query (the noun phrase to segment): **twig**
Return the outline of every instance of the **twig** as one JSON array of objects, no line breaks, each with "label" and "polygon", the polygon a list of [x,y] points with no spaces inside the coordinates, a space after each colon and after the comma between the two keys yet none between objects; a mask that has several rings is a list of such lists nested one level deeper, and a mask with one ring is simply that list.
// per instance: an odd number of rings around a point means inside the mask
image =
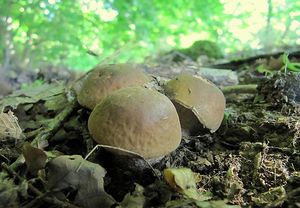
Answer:
[{"label": "twig", "polygon": [[[76,100],[73,100],[69,105],[54,118],[53,118],[49,124],[44,130],[39,133],[31,143],[32,146],[38,146],[38,144],[42,143],[52,137],[61,127],[61,126],[71,114],[77,107],[78,105]],[[23,161],[23,157],[21,154],[16,160],[15,162],[10,165],[10,169],[11,168],[15,170],[23,164],[22,159]]]},{"label": "twig", "polygon": [[[55,205],[59,207],[75,208],[79,208],[79,207],[68,202],[62,201],[53,196],[52,197],[46,196],[45,195],[45,194],[40,191],[35,187],[32,184],[28,183],[28,187],[30,191],[31,191],[40,199],[48,203]],[[5,163],[2,163],[1,166],[8,174],[12,176],[17,178],[20,181],[24,181],[25,179],[21,177],[21,176]]]},{"label": "twig", "polygon": [[257,93],[257,85],[255,84],[249,84],[247,85],[235,85],[223,87],[221,89],[224,94],[241,93],[248,93],[253,94]]}]

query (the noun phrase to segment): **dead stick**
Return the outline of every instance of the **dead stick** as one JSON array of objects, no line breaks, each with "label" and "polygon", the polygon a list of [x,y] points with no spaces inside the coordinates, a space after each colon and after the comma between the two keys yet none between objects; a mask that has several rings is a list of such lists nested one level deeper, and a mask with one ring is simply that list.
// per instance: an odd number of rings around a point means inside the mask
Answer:
[{"label": "dead stick", "polygon": [[257,93],[257,85],[255,84],[249,84],[247,85],[235,85],[223,87],[221,89],[224,94],[241,93],[248,93],[253,94]]},{"label": "dead stick", "polygon": [[[28,188],[42,200],[46,202],[60,207],[75,208],[79,208],[79,207],[68,202],[65,202],[60,200],[53,196],[54,197],[45,196],[45,194],[40,191],[35,187],[32,184],[28,183]],[[12,176],[17,178],[20,181],[24,181],[25,179],[23,178],[16,172],[6,164],[4,163],[2,163],[1,166],[8,174]]]}]

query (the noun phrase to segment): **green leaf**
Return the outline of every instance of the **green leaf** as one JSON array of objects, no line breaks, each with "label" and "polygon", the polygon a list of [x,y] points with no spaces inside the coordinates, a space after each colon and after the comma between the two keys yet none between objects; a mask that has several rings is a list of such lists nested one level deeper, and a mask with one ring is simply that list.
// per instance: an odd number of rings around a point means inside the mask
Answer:
[{"label": "green leaf", "polygon": [[264,74],[265,76],[269,76],[273,74],[274,72],[266,68],[265,67],[262,63],[261,65],[260,65],[256,68],[257,72]]}]

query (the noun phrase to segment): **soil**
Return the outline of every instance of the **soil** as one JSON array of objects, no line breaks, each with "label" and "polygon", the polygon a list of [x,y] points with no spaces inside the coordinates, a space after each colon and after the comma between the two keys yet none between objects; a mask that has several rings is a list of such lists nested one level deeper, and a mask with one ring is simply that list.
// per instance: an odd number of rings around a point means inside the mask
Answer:
[{"label": "soil", "polygon": [[[223,64],[221,68],[228,66],[237,72],[240,84],[254,84],[258,86],[256,91],[232,91],[225,95],[227,101],[224,119],[220,128],[214,134],[204,129],[192,136],[183,135],[181,144],[175,151],[158,160],[146,161],[141,157],[130,153],[121,155],[115,154],[103,147],[91,152],[95,144],[88,132],[87,123],[90,111],[80,106],[77,102],[74,87],[74,76],[68,76],[59,82],[48,81],[18,90],[12,89],[13,93],[0,99],[0,106],[3,110],[0,116],[0,133],[3,126],[5,131],[0,134],[0,160],[1,164],[0,175],[0,207],[94,207],[79,200],[79,195],[84,188],[86,194],[91,192],[90,187],[96,182],[86,181],[86,173],[80,173],[79,178],[60,189],[52,189],[48,184],[54,179],[51,175],[52,159],[64,155],[80,155],[84,157],[90,153],[87,160],[93,163],[85,171],[97,164],[104,168],[106,172],[103,182],[94,193],[102,193],[102,207],[229,207],[236,205],[243,207],[300,207],[300,74],[295,72],[276,70],[267,76],[257,71],[257,66],[270,63],[270,60],[280,56],[264,56]],[[182,187],[172,188],[165,180],[164,172],[165,168],[189,168],[197,175],[196,185],[199,193],[210,193],[209,200],[196,200],[185,193]],[[297,54],[289,58],[295,62],[300,62]],[[94,199],[88,198],[84,200],[95,203],[100,207]],[[198,64],[189,62],[189,66],[193,64],[197,70]],[[72,171],[73,177],[80,171]],[[168,63],[170,68],[173,63]]]}]

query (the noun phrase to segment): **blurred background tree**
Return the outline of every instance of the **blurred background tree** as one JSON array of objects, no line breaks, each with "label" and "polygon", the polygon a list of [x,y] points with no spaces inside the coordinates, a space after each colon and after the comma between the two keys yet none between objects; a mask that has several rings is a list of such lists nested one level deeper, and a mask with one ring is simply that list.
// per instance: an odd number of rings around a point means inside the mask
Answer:
[{"label": "blurred background tree", "polygon": [[132,61],[141,62],[147,56],[155,55],[160,51],[166,51],[176,48],[190,47],[196,40],[210,40],[220,45],[224,54],[240,51],[262,49],[267,52],[277,49],[300,44],[300,0],[264,0],[260,1],[246,0],[241,1],[233,0],[163,0],[144,0],[30,0],[0,0],[0,51],[1,69],[8,70],[15,67],[26,69],[31,69],[44,66],[48,64],[61,66],[73,69],[86,70],[108,57],[116,57],[113,61],[122,62]]}]

